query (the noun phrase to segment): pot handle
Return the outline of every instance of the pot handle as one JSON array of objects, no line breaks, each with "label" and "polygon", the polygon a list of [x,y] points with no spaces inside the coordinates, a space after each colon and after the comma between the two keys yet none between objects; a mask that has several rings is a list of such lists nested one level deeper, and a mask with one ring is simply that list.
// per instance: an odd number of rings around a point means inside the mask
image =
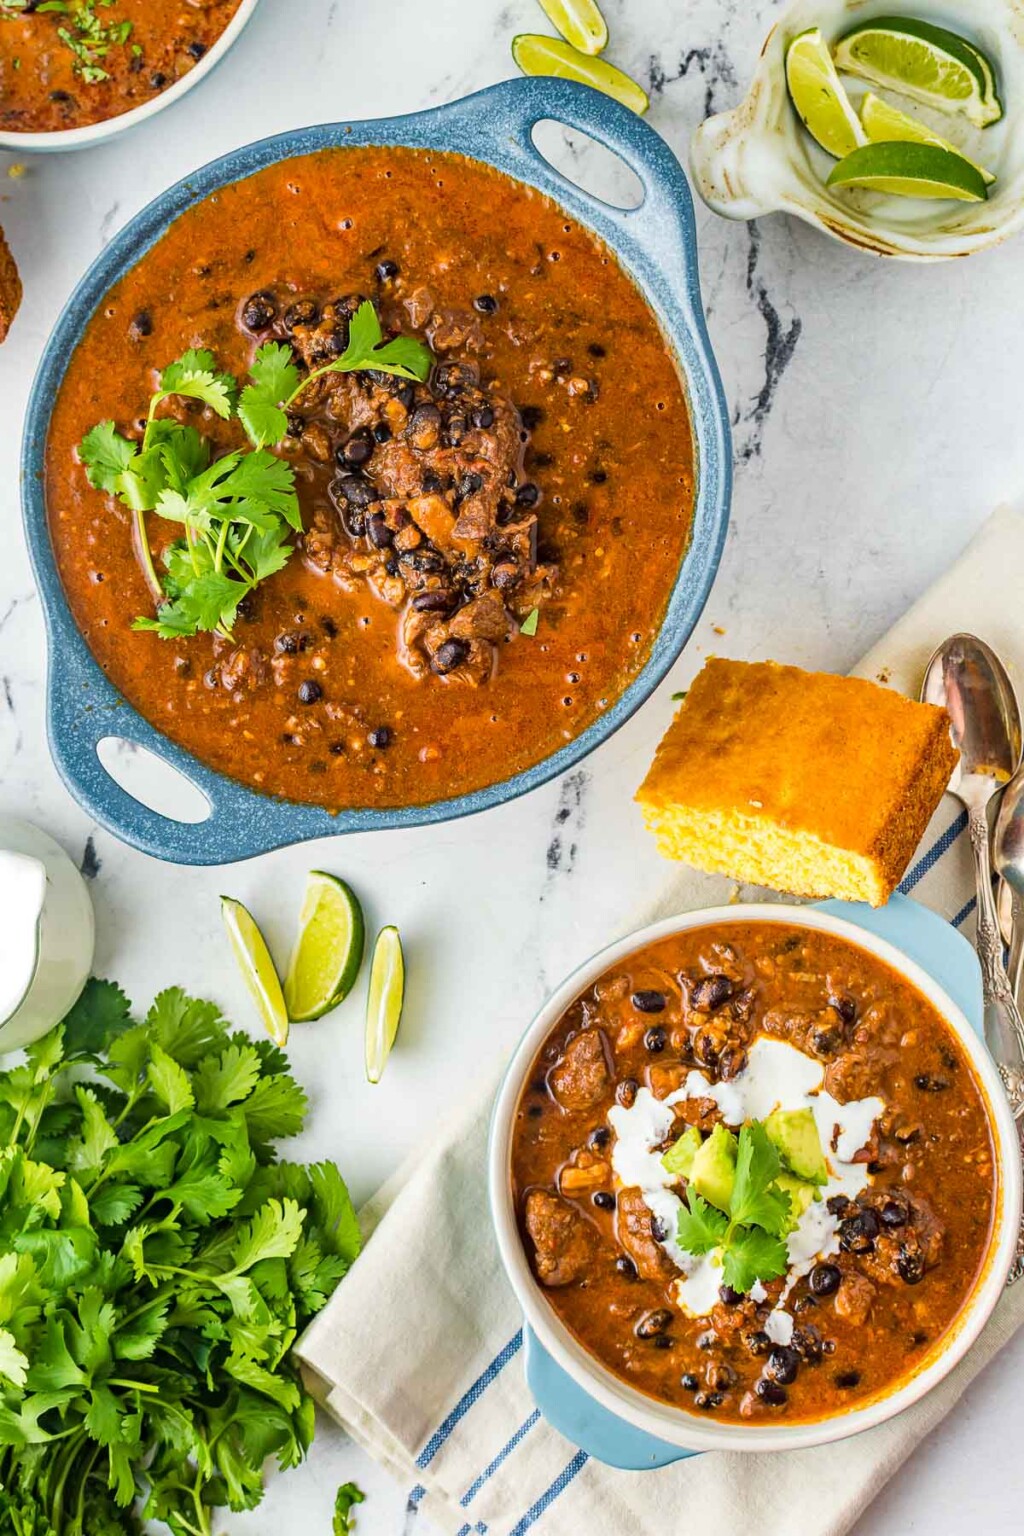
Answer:
[{"label": "pot handle", "polygon": [[[667,143],[647,121],[605,94],[580,83],[548,77],[521,77],[504,82],[430,113],[435,122],[445,121],[448,138],[466,155],[479,157],[482,151],[505,171],[537,187],[584,221],[625,257],[627,266],[634,251],[655,262],[677,297],[685,295],[690,312],[704,323],[698,280],[693,200],[685,172]],[[553,167],[532,142],[534,126],[547,118],[585,133],[621,159],[639,179],[645,196],[638,207],[624,210],[587,191]]]},{"label": "pot handle", "polygon": [[[97,667],[66,611],[57,617],[50,635],[47,726],[51,755],[69,791],[90,816],[119,839],[152,856],[177,863],[205,866],[243,859],[298,838],[275,836],[261,825],[261,813],[271,802],[209,770],[135,713]],[[183,776],[209,803],[209,815],[200,821],[182,821],[146,806],[113,778],[97,755],[100,743],[111,736],[143,748]],[[312,827],[304,835],[318,835]]]},{"label": "pot handle", "polygon": [[660,1440],[613,1414],[585,1392],[545,1350],[528,1324],[524,1324],[526,1381],[535,1403],[546,1422],[597,1461],[617,1468],[635,1471],[652,1470],[701,1453]]}]

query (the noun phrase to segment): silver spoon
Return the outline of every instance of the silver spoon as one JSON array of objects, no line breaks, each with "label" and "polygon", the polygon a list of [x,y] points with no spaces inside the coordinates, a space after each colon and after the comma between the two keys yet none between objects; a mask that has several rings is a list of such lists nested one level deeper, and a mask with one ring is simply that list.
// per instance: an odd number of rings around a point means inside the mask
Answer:
[{"label": "silver spoon", "polygon": [[1024,954],[1024,771],[1020,768],[1002,792],[993,838],[993,862],[1002,879],[1002,885],[1011,891],[1011,927],[1008,975],[1019,1003],[1021,961]]},{"label": "silver spoon", "polygon": [[965,806],[975,865],[977,892],[977,944],[983,983],[985,1039],[1002,1078],[1015,1117],[1024,1114],[1024,1025],[1004,965],[993,891],[987,810],[990,800],[1011,780],[1021,762],[1021,720],[1012,685],[998,657],[986,644],[967,633],[951,636],[934,654],[928,666],[922,690],[922,699],[949,711],[952,741],[961,753],[948,788]]},{"label": "silver spoon", "polygon": [[1013,889],[1004,877],[999,878],[996,896],[998,923],[1004,946],[1008,953],[1006,968],[1018,1006],[1024,1015],[1024,931],[1024,895]]}]

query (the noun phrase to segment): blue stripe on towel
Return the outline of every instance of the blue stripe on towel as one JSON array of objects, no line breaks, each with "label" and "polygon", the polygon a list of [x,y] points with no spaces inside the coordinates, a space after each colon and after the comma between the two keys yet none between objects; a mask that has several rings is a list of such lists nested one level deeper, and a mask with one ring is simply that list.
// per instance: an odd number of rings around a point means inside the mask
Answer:
[{"label": "blue stripe on towel", "polygon": [[966,811],[962,811],[950,826],[911,869],[900,884],[899,890],[906,895],[934,866],[941,857],[967,828],[968,820]]},{"label": "blue stripe on towel", "polygon": [[431,1437],[417,1459],[416,1465],[422,1469],[426,1468],[447,1440],[456,1426],[492,1382],[521,1348],[523,1341],[523,1333],[521,1328],[505,1346],[470,1387]]},{"label": "blue stripe on towel", "polygon": [[[461,1507],[467,1506],[485,1484],[501,1466],[510,1454],[514,1450],[541,1418],[540,1411],[535,1409],[506,1443],[490,1463],[472,1484],[460,1500]],[[458,1536],[464,1536],[461,1531]]]},{"label": "blue stripe on towel", "polygon": [[954,927],[959,928],[974,911],[977,904],[977,897],[972,897],[954,917],[951,921]]},{"label": "blue stripe on towel", "polygon": [[530,1508],[511,1530],[508,1536],[522,1536],[532,1526],[558,1497],[582,1469],[589,1459],[588,1454],[580,1449],[550,1486]]}]

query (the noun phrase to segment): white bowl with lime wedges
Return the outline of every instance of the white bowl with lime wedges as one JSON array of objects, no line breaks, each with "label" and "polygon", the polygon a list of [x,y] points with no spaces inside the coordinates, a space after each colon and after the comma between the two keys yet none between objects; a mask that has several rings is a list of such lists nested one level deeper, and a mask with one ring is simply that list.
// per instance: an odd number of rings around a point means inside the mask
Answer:
[{"label": "white bowl with lime wedges", "polygon": [[922,0],[903,11],[873,0],[795,0],[767,38],[749,94],[737,108],[705,120],[691,144],[691,168],[697,191],[714,211],[744,221],[778,210],[792,213],[839,239],[873,253],[912,260],[934,260],[971,254],[1006,239],[1024,223],[1024,0]]}]

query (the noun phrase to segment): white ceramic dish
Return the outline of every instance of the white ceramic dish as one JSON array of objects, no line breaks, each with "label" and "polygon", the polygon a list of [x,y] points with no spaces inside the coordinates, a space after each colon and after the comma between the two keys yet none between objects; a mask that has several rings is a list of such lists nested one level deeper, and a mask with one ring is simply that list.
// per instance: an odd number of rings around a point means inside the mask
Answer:
[{"label": "white ceramic dish", "polygon": [[34,133],[0,132],[0,149],[26,154],[75,150],[94,146],[135,126],[179,100],[211,72],[230,49],[252,17],[259,0],[241,0],[241,4],[229,24],[201,60],[175,83],[140,105],[115,117],[77,128]]},{"label": "white ceramic dish", "polygon": [[[708,118],[694,133],[689,160],[695,187],[706,203],[722,216],[745,221],[775,211],[789,212],[836,238],[871,253],[910,260],[927,261],[967,255],[997,244],[1019,230],[1024,220],[1024,0],[861,0],[794,0],[766,39],[749,93],[736,109]],[[880,92],[988,165],[998,176],[987,201],[981,204],[894,198],[864,191],[830,192],[824,183],[833,162],[807,134],[790,102],[785,81],[785,51],[794,36],[817,25],[830,43],[858,24],[880,14],[915,16],[969,36],[995,60],[1005,118],[981,133],[953,116],[931,113],[888,92]]]},{"label": "white ceramic dish", "polygon": [[94,951],[94,915],[89,894],[81,874],[59,844],[40,828],[14,817],[0,816],[0,912],[4,918],[0,953],[0,1055],[24,1047],[45,1034],[68,1013],[89,977]]},{"label": "white ceramic dish", "polygon": [[[1002,1291],[1015,1253],[1022,1198],[1021,1162],[1015,1128],[997,1072],[981,1040],[959,1008],[921,968],[887,942],[843,919],[810,907],[746,904],[699,911],[663,920],[612,944],[569,976],[539,1012],[517,1048],[496,1099],[490,1141],[488,1179],[492,1216],[503,1264],[527,1321],[545,1349],[582,1390],[613,1414],[661,1441],[695,1451],[718,1449],[736,1451],[795,1450],[842,1439],[885,1421],[919,1400],[951,1371],[977,1338]],[[570,1003],[610,966],[639,949],[671,935],[721,923],[746,921],[793,924],[834,934],[877,956],[919,989],[946,1020],[966,1052],[987,1099],[998,1156],[998,1185],[992,1238],[985,1266],[962,1313],[919,1370],[891,1391],[857,1409],[812,1423],[759,1425],[713,1424],[707,1418],[662,1404],[628,1386],[591,1356],[562,1324],[535,1282],[518,1232],[510,1188],[511,1132],[519,1097],[540,1046]]]}]

